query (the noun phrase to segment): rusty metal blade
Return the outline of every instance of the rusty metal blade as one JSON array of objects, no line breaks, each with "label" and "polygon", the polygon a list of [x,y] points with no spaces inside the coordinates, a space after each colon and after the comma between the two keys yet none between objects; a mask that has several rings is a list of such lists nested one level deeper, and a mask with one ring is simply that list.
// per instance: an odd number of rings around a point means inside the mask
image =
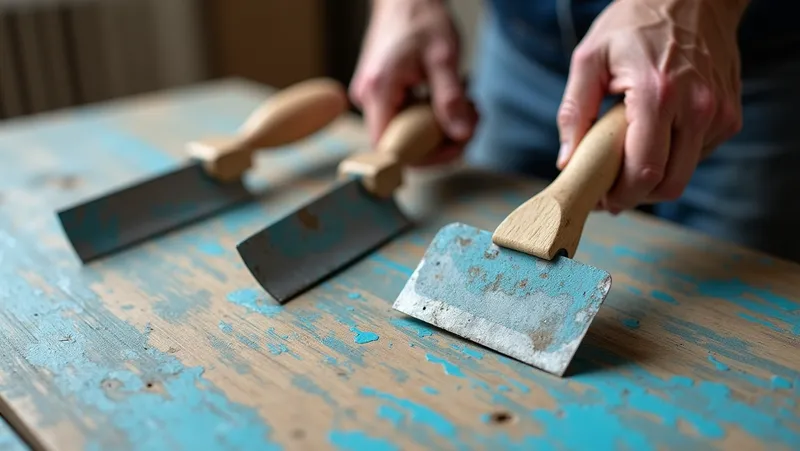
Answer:
[{"label": "rusty metal blade", "polygon": [[369,194],[357,179],[338,182],[332,190],[246,239],[237,246],[237,250],[248,269],[262,287],[280,303],[284,303],[405,230],[411,223],[400,210],[393,199],[380,199]]},{"label": "rusty metal blade", "polygon": [[223,183],[215,180],[206,174],[199,162],[122,188],[116,191],[58,212],[60,223],[77,254],[84,263],[158,235],[199,220],[245,201],[252,200],[252,196],[241,181]]},{"label": "rusty metal blade", "polygon": [[455,223],[444,227],[437,233],[422,259],[393,305],[394,309],[555,375],[562,377],[611,286],[611,276],[606,272],[565,257],[557,257],[550,262],[516,251],[499,247],[491,242],[491,233],[463,224]]}]

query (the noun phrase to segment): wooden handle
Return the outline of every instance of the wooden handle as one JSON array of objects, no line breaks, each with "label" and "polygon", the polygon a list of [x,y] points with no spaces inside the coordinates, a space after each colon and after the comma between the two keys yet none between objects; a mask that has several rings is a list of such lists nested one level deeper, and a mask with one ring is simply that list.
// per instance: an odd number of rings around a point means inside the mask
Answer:
[{"label": "wooden handle", "polygon": [[492,236],[495,244],[549,260],[563,251],[571,259],[577,249],[586,219],[598,202],[612,187],[616,179],[621,165],[624,140],[627,128],[624,105],[620,104],[615,106],[594,125],[579,144],[568,164],[555,180],[546,188],[517,208],[501,222]]},{"label": "wooden handle", "polygon": [[271,96],[251,114],[234,137],[212,138],[187,144],[189,154],[202,161],[207,172],[216,178],[223,180],[236,180],[252,165],[252,155],[258,149],[282,146],[306,137],[324,128],[345,112],[348,104],[345,89],[339,82],[326,78],[316,78],[297,83]]},{"label": "wooden handle", "polygon": [[417,104],[409,107],[402,111],[391,121],[374,150],[354,155],[341,162],[337,170],[341,178],[360,177],[365,188],[378,197],[389,197],[402,183],[402,171],[405,166],[419,161],[442,145],[445,136],[438,123],[429,104]]}]

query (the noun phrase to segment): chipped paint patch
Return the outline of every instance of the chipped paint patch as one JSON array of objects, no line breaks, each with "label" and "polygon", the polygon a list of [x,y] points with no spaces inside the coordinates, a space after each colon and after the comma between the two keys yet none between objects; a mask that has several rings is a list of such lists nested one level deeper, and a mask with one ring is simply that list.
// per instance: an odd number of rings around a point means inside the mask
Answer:
[{"label": "chipped paint patch", "polygon": [[227,334],[231,334],[233,331],[233,325],[224,321],[220,320],[218,326],[219,329],[223,332]]},{"label": "chipped paint patch", "polygon": [[422,338],[434,335],[432,327],[421,321],[414,318],[394,318],[389,322],[396,327],[412,331],[416,333],[417,337]]},{"label": "chipped paint patch", "polygon": [[477,350],[471,348],[465,345],[451,344],[451,348],[455,350],[459,351],[473,358],[480,360],[484,357],[483,353]]},{"label": "chipped paint patch", "polygon": [[378,417],[389,421],[396,427],[401,423],[405,415],[403,412],[393,407],[388,405],[383,404],[378,406],[377,413]]},{"label": "chipped paint patch", "polygon": [[428,394],[432,395],[436,395],[440,393],[438,389],[431,387],[427,386],[423,386],[421,390]]},{"label": "chipped paint patch", "polygon": [[273,317],[283,311],[283,306],[268,303],[263,293],[255,289],[248,288],[237,290],[227,294],[227,299],[228,301],[246,308],[250,311],[262,314],[269,317]]},{"label": "chipped paint patch", "polygon": [[708,355],[708,361],[711,362],[718,371],[728,371],[730,370],[729,366],[719,361],[712,355]]},{"label": "chipped paint patch", "polygon": [[353,326],[350,329],[350,331],[355,333],[354,338],[354,342],[358,344],[364,344],[375,341],[379,340],[379,335],[373,332],[359,330],[357,327]]}]

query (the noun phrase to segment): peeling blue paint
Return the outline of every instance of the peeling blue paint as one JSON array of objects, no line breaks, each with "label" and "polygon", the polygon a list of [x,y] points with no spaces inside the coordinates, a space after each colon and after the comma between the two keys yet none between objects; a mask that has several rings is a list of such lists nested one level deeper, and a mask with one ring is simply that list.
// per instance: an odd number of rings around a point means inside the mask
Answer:
[{"label": "peeling blue paint", "polygon": [[625,287],[628,291],[637,296],[641,296],[643,294],[641,290],[638,288],[630,285],[626,285]]},{"label": "peeling blue paint", "polygon": [[239,374],[248,374],[251,369],[248,362],[241,357],[237,351],[233,349],[229,343],[220,339],[213,335],[208,335],[208,338],[211,345],[219,354],[219,361],[231,367]]},{"label": "peeling blue paint", "polygon": [[221,246],[218,242],[210,241],[203,241],[196,244],[197,249],[203,253],[209,256],[216,257],[224,256],[226,252],[225,248]]},{"label": "peeling blue paint", "polygon": [[658,263],[662,259],[658,255],[653,253],[647,254],[640,252],[624,246],[617,245],[612,248],[612,252],[614,256],[631,258],[647,263],[654,264]]},{"label": "peeling blue paint", "polygon": [[403,383],[407,381],[409,377],[408,372],[402,369],[396,368],[389,365],[385,363],[380,364],[385,367],[391,371],[394,377],[396,382]]},{"label": "peeling blue paint", "polygon": [[397,407],[406,411],[410,417],[411,421],[422,423],[430,428],[442,437],[450,439],[456,438],[457,428],[452,422],[442,415],[428,407],[406,399],[400,398],[388,393],[379,391],[370,387],[363,387],[360,391],[362,395],[388,401]]},{"label": "peeling blue paint", "polygon": [[469,348],[468,346],[456,344],[455,343],[450,345],[451,348],[457,351],[459,351],[473,358],[480,360],[484,357],[483,353],[477,350]]},{"label": "peeling blue paint", "polygon": [[784,330],[769,321],[756,317],[747,313],[739,312],[738,315],[741,318],[754,323],[762,325],[768,328],[777,332],[784,332]]},{"label": "peeling blue paint", "polygon": [[425,355],[427,360],[433,363],[439,364],[442,366],[445,373],[446,374],[461,378],[465,378],[466,376],[459,367],[443,359],[429,353]]},{"label": "peeling blue paint", "polygon": [[405,414],[401,411],[391,406],[382,404],[378,406],[377,415],[380,418],[385,419],[389,421],[396,427],[403,421]]},{"label": "peeling blue paint", "polygon": [[330,443],[341,451],[400,451],[400,448],[389,441],[385,439],[381,439],[370,436],[361,431],[330,431],[328,438]]},{"label": "peeling blue paint", "polygon": [[782,377],[774,374],[771,378],[772,388],[775,389],[785,389],[787,390],[792,388],[792,382]]},{"label": "peeling blue paint", "polygon": [[260,348],[259,344],[251,338],[247,337],[242,334],[236,334],[236,337],[239,342],[255,350],[259,350]]},{"label": "peeling blue paint", "polygon": [[379,340],[379,336],[376,333],[367,331],[362,331],[353,325],[350,329],[350,331],[355,333],[354,342],[358,344],[363,344]]},{"label": "peeling blue paint", "polygon": [[231,334],[233,331],[233,327],[230,323],[226,323],[225,321],[220,320],[218,326],[221,331],[227,334]]},{"label": "peeling blue paint", "polygon": [[708,361],[712,363],[718,371],[729,371],[729,366],[719,361],[712,355],[708,355]]},{"label": "peeling blue paint", "polygon": [[354,300],[361,299],[362,297],[360,293],[356,292],[351,292],[347,294],[348,299]]},{"label": "peeling blue paint", "polygon": [[394,318],[389,322],[396,327],[411,330],[415,332],[419,338],[422,338],[430,336],[434,334],[434,332],[430,326],[423,322],[412,318]]},{"label": "peeling blue paint", "polygon": [[438,389],[431,387],[427,386],[423,386],[421,390],[428,394],[432,395],[436,395],[440,393]]},{"label": "peeling blue paint", "polygon": [[250,288],[230,292],[227,296],[228,301],[242,306],[253,312],[260,313],[269,317],[273,317],[282,311],[283,311],[283,307],[279,305],[269,304],[267,302],[263,297],[261,291]]}]

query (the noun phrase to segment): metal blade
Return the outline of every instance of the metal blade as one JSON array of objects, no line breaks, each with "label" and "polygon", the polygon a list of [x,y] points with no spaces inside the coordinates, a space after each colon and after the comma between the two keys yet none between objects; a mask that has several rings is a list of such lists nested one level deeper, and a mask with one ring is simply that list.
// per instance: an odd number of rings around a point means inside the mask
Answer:
[{"label": "metal blade", "polygon": [[380,199],[369,194],[356,179],[339,183],[329,192],[246,239],[237,246],[238,252],[251,273],[262,287],[280,303],[284,303],[403,231],[411,224],[392,199]]},{"label": "metal blade", "polygon": [[492,244],[492,233],[455,222],[440,230],[394,304],[394,309],[558,376],[563,375],[611,286],[609,273],[562,256],[548,261]]},{"label": "metal blade", "polygon": [[198,162],[185,167],[129,186],[73,207],[58,212],[58,217],[67,236],[79,257],[84,263],[184,225],[204,218],[241,202],[251,200],[252,196],[241,181],[224,183],[211,179]]}]

